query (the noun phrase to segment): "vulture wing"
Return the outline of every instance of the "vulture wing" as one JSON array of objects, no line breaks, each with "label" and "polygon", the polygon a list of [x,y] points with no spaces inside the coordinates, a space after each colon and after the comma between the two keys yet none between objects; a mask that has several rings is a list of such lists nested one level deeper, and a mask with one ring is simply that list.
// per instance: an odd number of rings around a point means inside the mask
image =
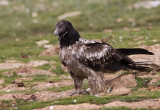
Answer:
[{"label": "vulture wing", "polygon": [[78,57],[79,55],[79,61],[85,65],[97,71],[104,70],[105,72],[106,68],[108,70],[120,70],[123,66],[123,70],[126,64],[127,65],[131,64],[133,66],[137,65],[131,60],[131,59],[126,56],[125,56],[120,53],[115,49],[113,47],[106,43],[98,42],[94,42],[96,43],[89,43],[85,44],[79,48]]}]

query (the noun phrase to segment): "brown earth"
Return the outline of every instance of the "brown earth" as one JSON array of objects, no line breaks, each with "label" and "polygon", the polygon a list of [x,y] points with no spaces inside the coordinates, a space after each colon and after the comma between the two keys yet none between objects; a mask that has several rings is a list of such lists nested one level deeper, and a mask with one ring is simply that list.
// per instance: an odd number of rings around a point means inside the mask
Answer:
[{"label": "brown earth", "polygon": [[0,79],[0,84],[3,84],[5,80],[4,79]]},{"label": "brown earth", "polygon": [[9,92],[16,91],[22,91],[27,90],[29,91],[30,89],[35,90],[43,90],[47,88],[57,87],[58,89],[58,87],[69,86],[73,86],[73,81],[71,80],[65,80],[57,82],[52,81],[46,82],[33,82],[32,85],[25,85],[22,81],[24,80],[20,79],[18,80],[16,80],[11,83],[13,84],[8,85],[5,87],[2,86],[1,89],[1,91]]},{"label": "brown earth", "polygon": [[[57,87],[57,88],[65,86],[73,86],[73,81],[69,74],[68,76],[63,75],[59,77],[66,80],[57,81],[39,82],[33,82],[32,85],[24,85],[27,84],[22,82],[25,81],[29,81],[33,78],[29,76],[45,74],[43,75],[55,76],[55,74],[48,70],[37,69],[33,67],[35,67],[47,64],[54,66],[54,62],[50,62],[43,60],[35,60],[31,61],[28,63],[22,63],[15,60],[9,60],[3,63],[0,63],[0,69],[14,69],[3,73],[3,75],[7,76],[11,76],[15,73],[18,75],[20,75],[24,77],[15,80],[10,84],[4,87],[2,85],[5,81],[4,79],[0,79],[0,87],[1,91],[4,91],[5,93],[0,94],[0,100],[12,100],[19,99],[23,101],[47,101],[55,99],[60,98],[70,97],[70,93],[74,90],[69,90],[61,92],[57,92],[47,91],[46,87],[47,88]],[[145,100],[137,102],[126,102],[116,101],[108,103],[109,104],[99,105],[86,103],[73,105],[61,105],[49,106],[44,108],[38,109],[36,110],[48,110],[48,109],[52,110],[57,110],[61,109],[68,110],[78,109],[76,110],[87,109],[98,109],[102,107],[123,106],[129,107],[134,109],[137,108],[157,109],[160,108],[160,98],[158,99],[153,99]],[[102,94],[102,96],[117,95],[123,95],[132,94],[132,91],[130,87],[134,87],[137,85],[134,74],[125,74],[121,75],[113,74],[106,74],[104,75],[106,82],[106,90],[107,94]],[[137,61],[151,61],[152,63],[160,66],[160,54],[159,49],[160,51],[160,44],[155,44],[157,45],[149,46],[143,46],[141,47],[147,49],[151,51],[156,55],[150,56],[152,55],[135,55],[130,57]],[[139,72],[138,76],[142,78],[152,78],[152,79],[148,84],[148,88],[141,88],[142,91],[148,90],[152,91],[156,90],[160,90],[160,87],[154,87],[151,85],[156,84],[157,84],[160,79],[160,75],[149,74],[144,72]],[[58,54],[55,52],[59,49],[47,50],[53,46],[49,46],[44,52],[44,56],[47,55],[51,55]],[[31,93],[29,93],[31,89],[35,90],[39,90],[39,92]],[[15,91],[27,91],[24,93],[11,93]],[[66,68],[62,66],[62,69],[67,70]],[[73,103],[77,101],[73,100]],[[45,43],[40,46],[47,44]],[[50,52],[52,53],[46,53],[48,52],[46,51]]]},{"label": "brown earth", "polygon": [[54,82],[49,82],[51,83],[47,82],[37,82],[32,85],[36,85],[32,88],[35,89],[42,90],[46,88],[57,87],[70,86],[74,85],[73,84],[73,81],[71,80],[62,80],[64,81]]},{"label": "brown earth", "polygon": [[137,102],[129,102],[131,103],[127,102],[116,101],[103,105],[106,107],[110,107],[123,106],[128,107],[133,109],[140,108],[152,109],[156,109],[160,108],[160,98],[156,99],[153,99],[145,100]]},{"label": "brown earth", "polygon": [[118,89],[122,87],[135,87],[137,84],[135,79],[135,75],[133,74],[124,74],[122,75],[121,75],[109,81],[106,81],[106,86],[107,90],[111,88],[113,88],[113,90],[116,89]]},{"label": "brown earth", "polygon": [[48,64],[48,61],[42,60],[33,60],[28,63],[25,63],[27,64],[14,60],[9,60],[7,61],[3,62],[5,63],[0,63],[0,70],[3,69],[12,69],[21,67],[25,66],[30,67],[34,67],[41,66],[45,64]]},{"label": "brown earth", "polygon": [[59,46],[50,46],[50,47],[46,49],[46,50],[39,54],[41,55],[38,56],[50,56],[57,55],[59,52]]},{"label": "brown earth", "polygon": [[14,70],[2,73],[6,76],[12,76],[15,72],[17,75],[26,76],[41,75],[43,75],[55,76],[55,73],[53,73],[47,70],[37,69],[32,67],[24,66],[22,67],[20,67]]},{"label": "brown earth", "polygon": [[130,102],[130,103],[128,102],[114,101],[107,104],[101,105],[91,104],[87,103],[79,104],[74,105],[76,104],[64,105],[59,105],[44,107],[45,108],[33,109],[36,110],[95,110],[99,109],[103,107],[118,107],[123,106],[128,107],[134,109],[144,108],[149,109],[159,109],[160,107],[160,98],[156,99],[153,99],[145,100],[137,102]]},{"label": "brown earth", "polygon": [[155,64],[159,66],[160,66],[160,44],[156,44],[151,46],[146,46],[144,45],[139,47],[142,48],[146,49],[154,53],[154,55],[132,55],[129,57],[135,61],[140,62],[148,62],[150,64]]},{"label": "brown earth", "polygon": [[11,100],[18,99],[26,101],[33,101],[31,100],[38,101],[44,101],[53,100],[59,98],[71,97],[70,96],[71,91],[74,91],[72,90],[67,90],[69,91],[58,92],[54,92],[46,91],[36,92],[32,94],[24,93],[14,93],[4,94],[0,94],[0,100]]},{"label": "brown earth", "polygon": [[35,43],[39,46],[42,46],[49,43],[49,41],[47,40],[40,40],[42,41],[38,41]]}]

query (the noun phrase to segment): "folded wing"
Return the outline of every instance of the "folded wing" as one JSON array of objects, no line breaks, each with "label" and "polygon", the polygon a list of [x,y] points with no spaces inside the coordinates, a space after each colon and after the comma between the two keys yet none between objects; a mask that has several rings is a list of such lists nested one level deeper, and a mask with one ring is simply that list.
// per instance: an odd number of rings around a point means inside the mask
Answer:
[{"label": "folded wing", "polygon": [[104,70],[102,71],[109,70],[116,70],[125,69],[126,65],[130,65],[135,66],[135,64],[131,59],[126,56],[125,56],[120,53],[115,49],[108,44],[106,43],[97,42],[93,43],[89,43],[82,46],[81,46],[79,50],[81,50],[78,53],[79,61],[85,65],[97,71]]}]

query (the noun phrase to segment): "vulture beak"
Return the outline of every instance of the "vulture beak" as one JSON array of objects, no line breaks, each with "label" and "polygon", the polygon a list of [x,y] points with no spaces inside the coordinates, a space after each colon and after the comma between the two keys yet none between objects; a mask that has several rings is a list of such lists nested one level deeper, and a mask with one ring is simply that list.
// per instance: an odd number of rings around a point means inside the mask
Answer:
[{"label": "vulture beak", "polygon": [[58,29],[55,29],[54,34],[56,36],[58,36],[59,32],[58,34]]}]

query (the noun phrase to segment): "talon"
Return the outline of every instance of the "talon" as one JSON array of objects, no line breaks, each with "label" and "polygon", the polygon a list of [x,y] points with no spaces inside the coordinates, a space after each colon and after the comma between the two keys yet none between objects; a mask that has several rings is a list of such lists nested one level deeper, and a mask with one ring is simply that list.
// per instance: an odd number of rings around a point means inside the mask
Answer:
[{"label": "talon", "polygon": [[76,91],[72,92],[71,91],[70,96],[76,95],[74,94],[78,94],[78,92]]},{"label": "talon", "polygon": [[79,94],[85,95],[89,95],[90,93],[88,91],[82,90],[84,91],[80,91]]},{"label": "talon", "polygon": [[91,94],[87,91],[83,90],[79,91],[77,91],[71,92],[70,96],[72,96],[76,94],[80,95],[78,94],[87,95]]}]

